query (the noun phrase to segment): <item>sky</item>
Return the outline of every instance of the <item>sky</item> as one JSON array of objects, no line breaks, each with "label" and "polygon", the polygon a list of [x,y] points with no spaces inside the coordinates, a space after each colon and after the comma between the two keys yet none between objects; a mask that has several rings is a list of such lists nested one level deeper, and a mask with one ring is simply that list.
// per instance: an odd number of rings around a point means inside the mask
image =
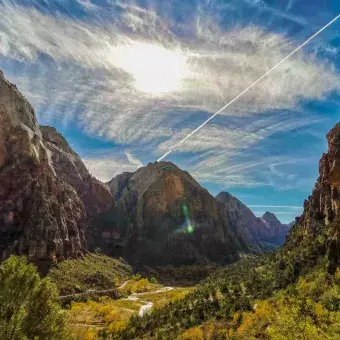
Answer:
[{"label": "sky", "polygon": [[[155,161],[203,122],[340,13],[340,0],[153,0],[129,1],[107,0],[19,0],[0,0],[0,67],[8,79],[17,86],[35,108],[40,124],[54,126],[64,135],[94,176],[106,182],[123,171],[131,171]],[[250,207],[258,217],[268,210],[275,213],[280,220],[287,223],[302,212],[303,201],[310,195],[318,175],[318,161],[327,148],[325,135],[340,119],[340,19],[331,26],[177,148],[163,160],[175,163],[192,174],[198,182],[214,195],[222,191],[228,191]]]}]

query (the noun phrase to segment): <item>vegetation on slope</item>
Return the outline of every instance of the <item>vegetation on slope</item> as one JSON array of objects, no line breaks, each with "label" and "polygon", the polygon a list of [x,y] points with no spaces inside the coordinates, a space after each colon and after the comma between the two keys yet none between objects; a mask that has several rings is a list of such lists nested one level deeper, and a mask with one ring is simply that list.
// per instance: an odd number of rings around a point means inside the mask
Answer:
[{"label": "vegetation on slope", "polygon": [[[223,324],[221,339],[256,339],[256,335],[249,336],[251,327],[247,328],[246,324],[260,319],[262,306],[270,306],[270,313],[273,318],[263,325],[263,333],[267,332],[270,322],[278,329],[283,326],[276,323],[287,317],[288,307],[293,310],[297,317],[305,318],[309,315],[305,325],[312,329],[309,334],[324,332],[327,325],[330,329],[328,335],[330,339],[337,339],[331,335],[338,331],[335,320],[338,318],[340,309],[339,276],[331,276],[326,272],[327,261],[326,257],[320,257],[316,266],[306,267],[305,274],[310,276],[297,282],[294,269],[299,266],[299,260],[293,256],[294,250],[285,259],[286,263],[282,264],[282,255],[269,255],[257,258],[248,258],[229,266],[224,270],[214,274],[200,284],[195,291],[187,295],[181,300],[176,301],[160,309],[155,309],[152,313],[141,318],[132,317],[125,329],[117,333],[111,333],[114,339],[175,339],[180,335],[186,336],[185,330],[199,334],[207,323],[211,322],[215,325]],[[313,324],[318,316],[312,312],[317,310],[328,318],[326,324]],[[292,339],[292,338],[266,333],[265,339]],[[248,329],[245,337],[240,337],[240,329]],[[201,339],[201,337],[192,335],[191,339]],[[305,316],[303,307],[309,308]],[[314,339],[311,334],[304,339]],[[254,307],[258,304],[259,308],[258,313]],[[318,293],[313,287],[319,287]],[[296,327],[295,323],[291,323],[291,327]],[[295,250],[298,255],[302,250]],[[287,318],[287,328],[290,323]],[[219,339],[215,336],[210,339]],[[314,294],[314,300],[310,297]],[[241,323],[245,320],[245,324]]]},{"label": "vegetation on slope", "polygon": [[255,339],[308,340],[340,339],[340,271],[338,270],[335,276],[330,278],[324,269],[320,267],[304,277],[300,278],[297,284],[290,285],[287,289],[278,292],[270,299],[256,301],[251,311],[241,312],[235,312],[228,321],[211,320],[198,327],[193,327],[183,332],[177,339],[182,340],[197,339],[195,340],[226,339],[242,340]]},{"label": "vegetation on slope", "polygon": [[56,266],[51,269],[48,275],[53,282],[57,285],[61,295],[73,294],[90,290],[98,290],[113,289],[132,276],[132,268],[124,262],[104,255],[99,254],[89,253],[84,258],[78,259],[69,259],[57,264]]}]

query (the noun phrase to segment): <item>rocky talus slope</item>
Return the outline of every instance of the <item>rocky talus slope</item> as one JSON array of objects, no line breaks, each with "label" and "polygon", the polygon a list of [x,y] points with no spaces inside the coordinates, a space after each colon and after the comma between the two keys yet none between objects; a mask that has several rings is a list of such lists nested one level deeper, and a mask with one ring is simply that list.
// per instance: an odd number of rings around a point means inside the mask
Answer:
[{"label": "rocky talus slope", "polygon": [[50,262],[56,258],[75,257],[86,248],[84,232],[85,226],[86,212],[84,206],[75,189],[56,173],[51,157],[51,153],[44,143],[33,108],[17,89],[15,85],[8,82],[0,71],[0,231],[0,255],[2,259],[13,253],[27,255],[30,260],[39,263]]},{"label": "rocky talus slope", "polygon": [[306,265],[303,261],[308,256],[309,262],[321,255],[327,255],[329,259],[329,271],[334,272],[336,267],[340,265],[340,122],[327,134],[328,148],[328,152],[322,155],[319,165],[319,177],[312,193],[304,203],[304,210],[302,216],[296,219],[296,223],[287,237],[287,241],[281,253],[288,257],[291,253],[300,258],[300,268],[302,263]]}]

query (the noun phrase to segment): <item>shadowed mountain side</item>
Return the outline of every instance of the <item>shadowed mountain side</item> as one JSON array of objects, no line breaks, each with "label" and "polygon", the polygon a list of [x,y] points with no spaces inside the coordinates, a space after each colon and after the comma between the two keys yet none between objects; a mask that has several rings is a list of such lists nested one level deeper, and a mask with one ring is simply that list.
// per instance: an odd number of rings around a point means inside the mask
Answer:
[{"label": "shadowed mountain side", "polygon": [[[275,215],[271,213],[267,213],[261,218],[256,217],[252,211],[238,199],[227,192],[221,192],[215,198],[224,205],[224,213],[229,225],[233,225],[236,232],[244,238],[250,244],[257,244],[258,247],[265,246],[271,248],[275,248],[283,244],[289,228],[279,222]],[[268,216],[272,216],[270,220]]]}]

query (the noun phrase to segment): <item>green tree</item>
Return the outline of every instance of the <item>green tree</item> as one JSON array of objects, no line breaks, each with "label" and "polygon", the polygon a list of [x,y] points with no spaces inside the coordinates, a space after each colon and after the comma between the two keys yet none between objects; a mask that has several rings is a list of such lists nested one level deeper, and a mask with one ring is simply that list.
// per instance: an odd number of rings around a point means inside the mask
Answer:
[{"label": "green tree", "polygon": [[12,256],[0,265],[0,339],[4,340],[47,339],[65,339],[67,336],[65,330],[65,322],[64,315],[57,301],[58,295],[55,287],[48,278],[41,279],[38,274],[36,267],[31,264],[27,264],[27,260],[23,257]]}]

